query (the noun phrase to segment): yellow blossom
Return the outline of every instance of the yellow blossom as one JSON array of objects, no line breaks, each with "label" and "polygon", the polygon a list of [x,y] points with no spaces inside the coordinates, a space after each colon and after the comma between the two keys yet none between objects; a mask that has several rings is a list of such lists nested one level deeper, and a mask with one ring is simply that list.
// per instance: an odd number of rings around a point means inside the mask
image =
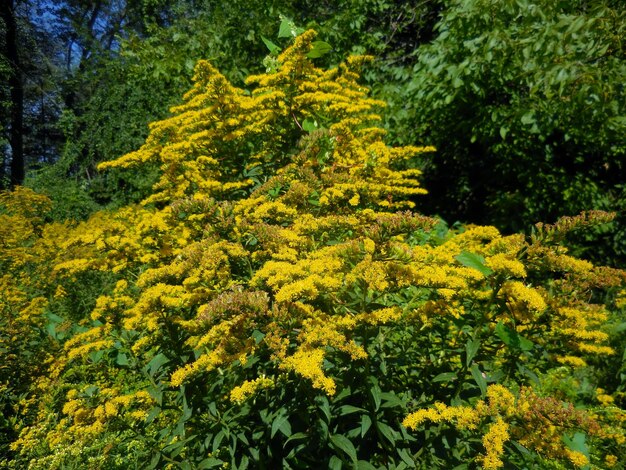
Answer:
[{"label": "yellow blossom", "polygon": [[251,381],[247,381],[231,390],[230,395],[230,401],[237,403],[241,403],[254,394],[259,390],[268,388],[274,386],[274,381],[268,378],[261,377]]}]

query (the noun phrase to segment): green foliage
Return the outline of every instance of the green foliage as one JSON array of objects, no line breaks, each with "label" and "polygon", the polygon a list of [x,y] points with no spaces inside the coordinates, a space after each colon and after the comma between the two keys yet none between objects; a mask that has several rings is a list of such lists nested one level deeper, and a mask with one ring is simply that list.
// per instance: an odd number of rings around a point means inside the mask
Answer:
[{"label": "green foliage", "polygon": [[[537,220],[554,220],[561,215],[577,213],[584,209],[624,210],[623,180],[625,148],[623,137],[626,128],[624,83],[626,76],[624,43],[626,20],[624,8],[599,2],[512,1],[471,0],[451,2],[437,27],[438,36],[432,43],[419,48],[412,77],[407,86],[412,111],[401,130],[415,124],[413,135],[422,135],[439,149],[437,157],[427,163],[426,180],[431,193],[422,206],[445,217],[482,223],[489,222],[510,232],[525,229]],[[620,214],[617,224],[588,255],[616,261],[624,259],[624,219]]]}]

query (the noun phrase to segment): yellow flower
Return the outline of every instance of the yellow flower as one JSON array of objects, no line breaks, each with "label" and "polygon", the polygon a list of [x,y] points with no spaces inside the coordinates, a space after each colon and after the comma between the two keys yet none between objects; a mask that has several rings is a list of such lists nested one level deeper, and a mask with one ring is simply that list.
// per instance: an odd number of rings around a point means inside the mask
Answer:
[{"label": "yellow flower", "polygon": [[504,464],[501,458],[504,452],[504,443],[509,440],[509,434],[508,432],[509,426],[502,418],[498,417],[495,422],[489,428],[488,432],[483,437],[482,441],[486,451],[486,453],[482,460],[484,470],[489,470],[501,468]]},{"label": "yellow flower", "polygon": [[268,378],[261,377],[251,381],[246,381],[241,385],[231,390],[230,395],[230,401],[237,403],[241,403],[254,394],[259,390],[269,388],[274,385],[274,381]]},{"label": "yellow flower", "polygon": [[515,277],[526,277],[526,270],[522,262],[512,257],[510,254],[500,253],[486,258],[485,263],[487,266],[497,273],[500,273]]},{"label": "yellow flower", "polygon": [[513,415],[516,411],[515,396],[510,391],[500,384],[489,385],[487,389],[487,396],[490,408],[494,414],[501,413],[507,416]]},{"label": "yellow flower", "polygon": [[353,206],[357,206],[358,205],[360,201],[360,197],[359,194],[355,194],[352,198],[349,199],[349,204]]},{"label": "yellow flower", "polygon": [[321,389],[329,395],[334,395],[336,391],[335,381],[325,375],[322,369],[322,365],[324,357],[324,351],[320,349],[306,350],[300,349],[293,355],[288,357],[281,363],[280,368],[288,370],[292,370],[298,374],[312,381],[313,388]]},{"label": "yellow flower", "polygon": [[588,458],[583,454],[581,452],[575,451],[569,449],[565,449],[566,456],[574,465],[580,468],[586,466],[589,462]]}]

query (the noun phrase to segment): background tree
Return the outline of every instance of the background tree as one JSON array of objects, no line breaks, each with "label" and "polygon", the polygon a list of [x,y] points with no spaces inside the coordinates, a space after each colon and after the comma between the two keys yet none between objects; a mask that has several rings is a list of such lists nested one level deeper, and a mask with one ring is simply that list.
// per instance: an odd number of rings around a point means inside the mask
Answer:
[{"label": "background tree", "polygon": [[[3,48],[4,70],[7,76],[9,100],[8,106],[9,112],[8,126],[9,132],[10,158],[10,181],[12,185],[21,184],[24,178],[24,160],[23,137],[24,130],[23,121],[24,99],[21,64],[18,52],[18,21],[16,17],[16,2],[12,0],[3,0],[0,8],[0,12],[4,27]],[[0,178],[4,177],[4,167],[8,158],[3,155],[2,164],[2,172]]]},{"label": "background tree", "polygon": [[452,2],[437,26],[438,36],[433,42],[420,48],[408,88],[409,113],[403,128],[413,127],[410,136],[422,135],[439,149],[437,156],[428,163],[425,186],[431,191],[421,207],[429,213],[437,212],[446,219],[490,223],[509,231],[524,230],[537,220],[554,220],[560,215],[578,213],[582,209],[600,208],[621,211],[617,226],[593,247],[595,254],[625,260],[626,233],[623,214],[625,208],[624,171],[626,116],[626,60],[624,45],[626,18],[623,5],[617,3],[576,1],[570,2],[469,0]]}]

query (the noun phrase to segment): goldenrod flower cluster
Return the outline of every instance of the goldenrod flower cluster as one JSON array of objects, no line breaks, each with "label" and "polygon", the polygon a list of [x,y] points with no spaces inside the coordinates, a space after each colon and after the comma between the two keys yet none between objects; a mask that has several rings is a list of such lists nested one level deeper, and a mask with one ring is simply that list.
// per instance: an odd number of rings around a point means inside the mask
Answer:
[{"label": "goldenrod flower cluster", "polygon": [[[568,448],[564,443],[563,436],[572,429],[581,429],[591,435],[600,436],[604,434],[594,416],[584,411],[575,409],[571,404],[565,404],[556,399],[539,397],[530,388],[523,388],[517,396],[502,385],[496,384],[488,386],[486,394],[487,401],[478,400],[473,407],[463,406],[449,406],[436,402],[432,408],[421,409],[405,417],[403,426],[414,430],[428,422],[435,423],[446,422],[452,424],[459,430],[475,430],[486,428],[482,441],[485,453],[477,456],[477,460],[485,470],[492,470],[504,467],[505,442],[513,438],[523,445],[549,458],[570,462],[581,469],[590,462],[581,452]],[[603,436],[616,439],[618,436]]]}]

